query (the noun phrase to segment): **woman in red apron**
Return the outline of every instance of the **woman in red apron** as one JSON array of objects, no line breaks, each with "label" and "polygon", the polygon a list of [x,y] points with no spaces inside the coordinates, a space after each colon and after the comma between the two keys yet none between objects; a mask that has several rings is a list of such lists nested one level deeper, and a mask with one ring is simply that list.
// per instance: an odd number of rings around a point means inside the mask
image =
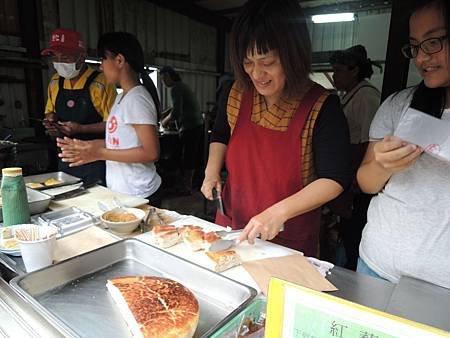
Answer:
[{"label": "woman in red apron", "polygon": [[[239,240],[247,240],[252,244],[256,236],[301,251],[310,256],[317,255],[320,220],[320,206],[338,196],[351,181],[351,170],[348,128],[337,97],[328,93],[325,89],[309,80],[311,65],[311,45],[303,13],[296,0],[287,0],[282,2],[250,0],[234,23],[231,35],[231,60],[237,80],[230,91],[227,108],[220,106],[210,146],[210,153],[202,187],[204,196],[212,200],[212,189],[215,188],[222,193],[225,213],[216,215],[216,223],[236,229],[245,228]],[[225,161],[228,177],[222,192],[220,172]]]}]

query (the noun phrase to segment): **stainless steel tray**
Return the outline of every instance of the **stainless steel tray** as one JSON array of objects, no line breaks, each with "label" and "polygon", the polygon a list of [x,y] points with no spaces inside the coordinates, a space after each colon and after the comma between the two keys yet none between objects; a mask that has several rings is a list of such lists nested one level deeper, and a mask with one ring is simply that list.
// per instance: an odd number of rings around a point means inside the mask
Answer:
[{"label": "stainless steel tray", "polygon": [[105,285],[108,278],[130,275],[148,275],[163,276],[178,281],[193,291],[200,304],[200,321],[194,337],[207,337],[230,320],[249,304],[256,295],[254,289],[220,275],[136,239],[126,239],[37,271],[14,278],[10,283],[13,288],[28,301],[44,316],[66,335],[85,337],[132,337],[130,332],[108,293]]},{"label": "stainless steel tray", "polygon": [[40,188],[35,188],[35,190],[41,190],[53,188],[77,183],[81,181],[81,179],[77,177],[73,176],[61,171],[55,172],[36,175],[28,176],[24,177],[25,183],[39,183],[43,184],[47,180],[52,178],[61,181],[62,183],[49,186],[45,186]]},{"label": "stainless steel tray", "polygon": [[92,226],[100,224],[100,219],[94,216],[75,207],[71,207],[62,209],[41,214],[38,219],[38,223],[44,225],[53,225],[57,227],[60,235],[64,237]]},{"label": "stainless steel tray", "polygon": [[[42,192],[38,191],[28,188],[26,188],[29,206],[31,215],[41,213],[47,210],[49,205],[52,198],[52,197]],[[3,220],[2,215],[2,206],[0,202],[0,222],[4,221]]]}]

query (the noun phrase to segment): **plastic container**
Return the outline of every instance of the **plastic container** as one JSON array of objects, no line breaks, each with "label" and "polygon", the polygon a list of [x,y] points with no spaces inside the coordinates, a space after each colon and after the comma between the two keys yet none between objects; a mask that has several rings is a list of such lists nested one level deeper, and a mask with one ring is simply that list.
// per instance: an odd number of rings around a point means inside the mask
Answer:
[{"label": "plastic container", "polygon": [[22,168],[4,168],[2,171],[2,177],[1,190],[2,204],[3,226],[9,226],[19,224],[30,223],[30,213],[26,189],[22,174]]},{"label": "plastic container", "polygon": [[265,333],[264,327],[252,333],[245,333],[245,327],[243,331],[243,327],[248,319],[254,323],[259,323],[262,319],[265,323],[266,307],[266,300],[261,298],[257,298],[246,308],[211,336],[213,338],[236,338],[240,337],[251,338],[263,338]]},{"label": "plastic container", "polygon": [[[22,258],[27,272],[31,272],[48,266],[52,264],[55,249],[57,230],[55,226],[39,226],[40,239],[31,241],[31,240],[28,241],[16,239],[19,244]],[[18,227],[24,229],[30,227],[36,227],[36,225],[30,224],[25,224]]]}]

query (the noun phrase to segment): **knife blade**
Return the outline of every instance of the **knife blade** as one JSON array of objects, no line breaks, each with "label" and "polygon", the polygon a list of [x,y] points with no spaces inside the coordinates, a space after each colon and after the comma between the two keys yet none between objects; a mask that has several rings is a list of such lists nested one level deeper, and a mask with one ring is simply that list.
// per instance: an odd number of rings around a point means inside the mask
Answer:
[{"label": "knife blade", "polygon": [[219,235],[223,234],[220,239],[212,243],[208,250],[214,252],[223,251],[227,250],[233,246],[236,245],[236,241],[240,235],[242,233],[243,229],[238,229],[240,230],[224,231],[219,231],[215,233]]},{"label": "knife blade", "polygon": [[223,251],[227,250],[236,244],[236,240],[221,239],[212,243],[208,250],[208,251],[212,252],[216,252]]},{"label": "knife blade", "polygon": [[216,188],[214,187],[212,190],[213,199],[216,201],[216,206],[218,211],[223,215],[225,215],[225,211],[224,210],[222,198],[220,194],[218,193]]},{"label": "knife blade", "polygon": [[58,200],[73,198],[89,192],[86,190],[100,183],[100,182],[101,181],[97,180],[89,183],[82,182],[84,183],[77,189],[73,190],[57,195],[52,199],[56,201]]},{"label": "knife blade", "polygon": [[[212,243],[208,250],[209,251],[213,252],[224,251],[229,249],[235,245],[236,245],[236,241],[244,229],[238,229],[240,230],[222,231],[216,231],[216,235],[217,234],[222,238]],[[280,230],[280,232],[284,231],[285,225],[283,224]],[[259,234],[258,237],[259,239]]]}]

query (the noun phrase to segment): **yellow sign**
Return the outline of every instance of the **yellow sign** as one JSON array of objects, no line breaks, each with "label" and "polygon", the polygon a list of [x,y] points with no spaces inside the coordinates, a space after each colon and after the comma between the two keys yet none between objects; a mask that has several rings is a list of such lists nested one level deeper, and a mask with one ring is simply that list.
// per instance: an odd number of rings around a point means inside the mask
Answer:
[{"label": "yellow sign", "polygon": [[450,337],[450,333],[411,321],[357,304],[328,294],[319,292],[290,283],[273,277],[270,282],[267,308],[266,331],[266,337],[275,338],[331,338],[335,337],[342,338],[435,338]]}]

